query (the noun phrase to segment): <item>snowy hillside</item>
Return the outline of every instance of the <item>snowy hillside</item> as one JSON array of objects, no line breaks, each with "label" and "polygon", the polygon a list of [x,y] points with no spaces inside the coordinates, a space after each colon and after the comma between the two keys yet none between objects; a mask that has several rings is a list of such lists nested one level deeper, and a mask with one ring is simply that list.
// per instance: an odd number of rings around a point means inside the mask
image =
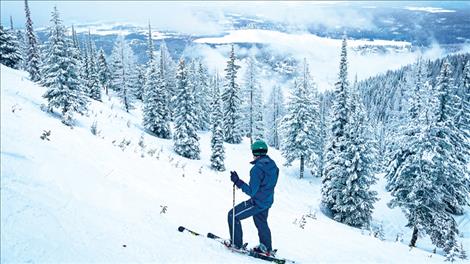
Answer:
[{"label": "snowy hillside", "polygon": [[[227,238],[227,213],[232,203],[232,188],[228,172],[216,173],[209,168],[210,133],[201,134],[201,161],[188,160],[176,155],[172,149],[172,141],[158,139],[142,131],[140,106],[129,114],[122,110],[116,98],[105,98],[103,103],[93,101],[87,115],[77,117],[77,125],[72,129],[62,124],[59,116],[42,111],[44,88],[29,81],[25,72],[13,70],[2,65],[1,70],[1,262],[133,262],[184,263],[264,263],[264,261],[232,254],[217,242],[177,232],[177,226],[183,225],[203,233],[211,232]],[[445,260],[441,255],[432,253],[433,248],[427,239],[420,240],[417,248],[410,251],[407,245],[412,232],[403,226],[406,222],[399,209],[391,210],[387,208],[388,196],[384,191],[382,179],[374,188],[379,191],[381,200],[376,204],[373,225],[377,228],[381,225],[386,231],[383,241],[372,234],[340,224],[326,217],[319,211],[320,187],[319,180],[309,177],[304,180],[295,179],[296,169],[283,167],[280,153],[271,149],[268,154],[276,160],[281,170],[273,207],[270,211],[269,221],[273,235],[273,246],[279,249],[279,255],[303,263],[330,262],[431,263]],[[239,145],[225,144],[227,170],[236,170],[243,179],[247,180],[250,160],[249,141]],[[243,222],[245,240],[251,245],[258,244],[256,229],[250,219]],[[464,247],[469,248],[469,215],[458,218],[459,227],[464,233]],[[237,191],[237,202],[248,199],[241,191]],[[98,134],[92,134],[91,127],[96,121]],[[41,140],[44,131],[50,131],[50,135]]]}]

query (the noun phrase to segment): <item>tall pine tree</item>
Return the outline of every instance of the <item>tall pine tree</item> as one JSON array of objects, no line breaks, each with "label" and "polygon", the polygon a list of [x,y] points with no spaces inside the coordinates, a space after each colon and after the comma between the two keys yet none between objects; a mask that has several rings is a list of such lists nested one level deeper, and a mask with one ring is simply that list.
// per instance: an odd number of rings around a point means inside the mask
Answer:
[{"label": "tall pine tree", "polygon": [[206,131],[210,129],[210,123],[209,123],[211,111],[209,106],[212,99],[210,96],[210,90],[209,86],[208,79],[209,78],[207,69],[200,60],[198,63],[196,75],[195,79],[196,83],[195,88],[195,97],[199,124],[198,126],[200,130]]},{"label": "tall pine tree", "polygon": [[90,98],[95,99],[93,100],[101,101],[102,91],[102,87],[100,83],[97,66],[96,57],[96,48],[94,43],[91,37],[91,33],[89,31],[86,49],[86,54],[87,54],[85,67],[86,75],[86,79],[87,92]]},{"label": "tall pine tree", "polygon": [[111,74],[108,65],[103,49],[100,49],[98,57],[97,65],[98,69],[98,77],[100,84],[101,88],[102,86],[105,91],[105,94],[108,95],[108,90],[109,90]]},{"label": "tall pine tree", "polygon": [[144,89],[144,88],[146,81],[146,71],[148,64],[146,65],[136,65],[135,72],[136,76],[134,84],[134,97],[139,100],[143,101]]},{"label": "tall pine tree", "polygon": [[150,22],[149,21],[148,30],[148,34],[147,39],[148,37],[147,43],[147,47],[148,65],[150,66],[156,58],[155,57],[155,49],[153,40],[152,35],[152,31]]},{"label": "tall pine tree", "polygon": [[470,161],[470,60],[467,60],[466,65],[465,63],[462,79],[462,88],[463,92],[460,97],[460,104],[459,111],[457,115],[457,119],[456,122],[457,126],[461,133],[464,139],[462,143],[463,143],[463,155],[462,157],[463,161],[469,163]]},{"label": "tall pine tree", "polygon": [[16,36],[19,46],[20,59],[20,63],[19,68],[23,70],[26,70],[27,68],[27,64],[26,60],[27,54],[27,44],[25,41],[25,32],[22,30],[17,30],[16,32]]},{"label": "tall pine tree", "polygon": [[278,86],[274,86],[272,90],[268,99],[268,102],[266,106],[267,110],[267,116],[265,121],[267,129],[266,132],[267,143],[276,149],[280,149],[280,121],[282,120],[285,111],[284,106],[284,99],[281,88]]},{"label": "tall pine tree", "polygon": [[247,134],[250,139],[251,145],[254,141],[259,140],[264,138],[264,132],[263,113],[262,109],[263,103],[261,89],[257,79],[257,71],[255,62],[255,58],[249,58],[244,91],[244,101],[243,99],[245,121],[244,130],[246,130]]},{"label": "tall pine tree", "polygon": [[39,47],[38,40],[34,32],[33,28],[33,24],[30,11],[28,4],[28,0],[25,0],[25,10],[26,22],[25,26],[26,30],[27,54],[26,59],[26,68],[30,75],[30,79],[36,82],[41,79],[40,72],[41,57]]},{"label": "tall pine tree", "polygon": [[158,137],[166,139],[170,138],[170,126],[168,113],[169,111],[164,88],[162,84],[162,80],[159,69],[155,60],[151,60],[152,63],[147,73],[146,82],[144,87],[143,118],[143,124],[146,129],[154,134]]},{"label": "tall pine tree", "polygon": [[320,103],[319,110],[320,119],[319,122],[319,138],[318,147],[316,148],[318,159],[317,157],[316,163],[315,170],[312,170],[312,175],[322,178],[325,166],[325,151],[326,145],[328,141],[328,110],[327,102],[329,98],[327,93],[323,93],[318,95],[319,105]]},{"label": "tall pine tree", "polygon": [[171,137],[169,112],[168,105],[168,96],[162,73],[161,65],[157,66],[157,60],[154,53],[151,29],[149,25],[148,46],[148,52],[149,60],[147,64],[148,70],[146,76],[146,81],[144,86],[143,103],[143,124],[146,129],[154,134],[158,137],[167,139]]},{"label": "tall pine tree", "polygon": [[4,29],[2,25],[0,25],[0,63],[12,68],[17,69],[19,68],[21,61],[21,56],[18,43],[16,39],[16,34],[11,28],[10,30]]},{"label": "tall pine tree", "polygon": [[286,164],[289,165],[295,160],[300,160],[300,168],[299,177],[303,179],[305,165],[312,164],[315,157],[315,149],[319,142],[318,134],[319,108],[314,96],[317,94],[316,85],[311,76],[308,68],[308,64],[304,61],[303,71],[300,78],[296,80],[293,93],[287,106],[287,112],[282,121],[282,132],[284,140],[281,144],[282,153],[286,160]]},{"label": "tall pine tree", "polygon": [[242,129],[241,125],[242,121],[241,110],[241,106],[240,89],[238,84],[236,81],[237,75],[237,71],[241,67],[235,64],[236,56],[235,58],[234,46],[232,45],[230,54],[229,59],[227,62],[227,67],[225,70],[226,74],[225,79],[226,79],[224,87],[225,89],[222,95],[223,104],[224,110],[224,123],[223,121],[224,129],[224,140],[229,143],[236,144],[241,143],[242,139]]},{"label": "tall pine tree", "polygon": [[345,127],[347,135],[347,151],[346,172],[343,179],[346,181],[338,184],[344,186],[342,191],[338,193],[333,207],[334,217],[335,220],[349,225],[354,227],[365,228],[369,227],[372,216],[374,202],[377,201],[377,192],[370,190],[371,185],[376,182],[373,165],[374,161],[373,156],[374,151],[371,136],[371,132],[362,102],[355,84],[349,98],[349,120]]},{"label": "tall pine tree", "polygon": [[174,149],[176,153],[184,157],[192,159],[200,159],[199,138],[196,132],[197,130],[197,118],[195,112],[194,101],[194,97],[193,93],[194,89],[193,84],[188,77],[188,70],[186,67],[184,59],[180,59],[176,78],[177,82],[177,101],[175,116],[175,132],[173,137],[174,139]]},{"label": "tall pine tree", "polygon": [[347,173],[347,142],[346,127],[348,120],[348,94],[349,84],[348,80],[347,45],[346,37],[344,37],[342,42],[338,80],[335,85],[334,95],[331,116],[331,123],[328,137],[329,141],[327,144],[325,159],[325,166],[322,181],[322,204],[329,214],[335,214],[333,209],[339,194],[343,189],[344,178]]},{"label": "tall pine tree", "polygon": [[125,41],[123,36],[119,36],[116,41],[112,53],[112,65],[111,86],[118,94],[123,104],[124,109],[128,112],[133,108],[134,98],[135,76],[136,59],[134,54],[129,44]]},{"label": "tall pine tree", "polygon": [[75,111],[81,113],[86,110],[87,100],[83,93],[83,87],[81,83],[79,74],[78,63],[74,57],[71,40],[66,37],[66,31],[61,21],[56,6],[52,14],[49,38],[46,44],[47,50],[47,60],[45,64],[43,84],[47,88],[47,92],[42,96],[48,100],[50,112],[55,107],[61,109],[63,121],[62,122],[67,125],[73,125],[72,115]]},{"label": "tall pine tree", "polygon": [[[408,109],[409,119],[407,127],[402,127],[403,135],[400,139],[403,143],[395,155],[386,175],[387,181],[387,189],[392,193],[391,207],[400,206],[408,220],[407,226],[413,229],[410,246],[415,246],[419,232],[427,233],[435,245],[444,249],[449,260],[453,260],[456,254],[461,250],[457,242],[458,228],[454,218],[449,214],[459,211],[462,206],[469,204],[469,192],[468,171],[465,164],[460,160],[461,142],[460,134],[454,123],[455,108],[457,107],[451,75],[451,71],[449,62],[444,62],[436,87],[432,89],[427,85],[422,86],[420,90],[416,89],[413,95],[413,105]],[[416,104],[417,100],[423,100],[422,104]]]},{"label": "tall pine tree", "polygon": [[175,63],[172,58],[164,40],[162,40],[160,47],[160,65],[161,75],[163,79],[163,84],[168,95],[170,113],[170,117],[173,121],[174,113],[175,115],[177,100],[176,102],[177,87],[175,79],[176,73],[175,67],[176,69]]},{"label": "tall pine tree", "polygon": [[211,168],[218,171],[225,171],[224,159],[225,157],[225,152],[223,144],[223,133],[222,124],[223,120],[222,111],[222,101],[219,86],[219,78],[217,74],[214,81],[214,85],[212,94],[213,96],[211,105],[210,109],[212,110],[211,117],[212,124],[211,151]]},{"label": "tall pine tree", "polygon": [[[458,124],[456,124],[456,119],[461,101],[456,92],[456,88],[453,81],[453,75],[450,63],[444,60],[436,86],[437,107],[434,114],[437,119],[437,125],[440,129],[437,136],[443,141],[441,146],[447,151],[446,155],[441,157],[444,163],[442,168],[447,177],[444,183],[445,191],[444,201],[446,202],[448,211],[454,214],[463,214],[463,206],[469,205],[470,186],[467,155],[468,153],[468,143],[462,130],[458,129]],[[444,148],[444,144],[448,146]]]}]

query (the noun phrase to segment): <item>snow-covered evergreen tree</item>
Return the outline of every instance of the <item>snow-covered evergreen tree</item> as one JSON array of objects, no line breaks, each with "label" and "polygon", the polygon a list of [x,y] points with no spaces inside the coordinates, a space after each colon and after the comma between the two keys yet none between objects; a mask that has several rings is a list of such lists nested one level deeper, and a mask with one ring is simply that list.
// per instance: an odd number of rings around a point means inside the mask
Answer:
[{"label": "snow-covered evergreen tree", "polygon": [[123,76],[121,75],[124,69],[123,61],[121,56],[119,56],[119,50],[118,52],[119,47],[116,46],[117,42],[118,41],[115,42],[114,48],[110,57],[110,87],[113,91],[118,92],[123,82]]},{"label": "snow-covered evergreen tree", "polygon": [[134,87],[134,97],[139,100],[143,101],[144,89],[144,88],[146,81],[146,69],[147,65],[136,65],[135,72],[136,75]]},{"label": "snow-covered evergreen tree", "polygon": [[47,60],[44,69],[44,77],[42,81],[47,90],[43,97],[48,100],[49,110],[52,111],[54,107],[60,108],[62,113],[63,123],[69,125],[73,125],[72,116],[73,112],[77,112],[81,113],[86,110],[87,99],[83,93],[83,88],[79,74],[78,63],[74,57],[71,40],[66,37],[66,30],[61,21],[56,7],[54,7],[52,14],[49,38],[46,44],[47,50]]},{"label": "snow-covered evergreen tree", "polygon": [[278,86],[274,86],[272,90],[268,99],[268,102],[266,106],[267,110],[266,121],[265,119],[267,129],[266,132],[267,143],[274,148],[279,149],[280,147],[280,122],[284,115],[285,110],[284,107],[284,99],[281,88]]},{"label": "snow-covered evergreen tree", "polygon": [[451,71],[449,62],[444,62],[435,88],[431,90],[429,86],[424,85],[421,91],[415,90],[413,103],[420,98],[430,98],[427,102],[411,106],[409,110],[410,121],[408,127],[402,129],[404,135],[400,140],[404,141],[400,149],[395,155],[386,175],[387,181],[387,188],[391,193],[393,197],[390,203],[391,207],[400,206],[404,212],[408,220],[407,226],[413,229],[413,235],[409,246],[415,246],[420,231],[428,234],[435,245],[444,249],[448,258],[452,260],[456,252],[461,251],[457,242],[458,227],[454,219],[449,213],[459,213],[463,205],[468,205],[470,200],[469,193],[468,171],[461,159],[461,135],[454,123],[455,109],[457,107],[454,88],[451,81]]},{"label": "snow-covered evergreen tree", "polygon": [[248,67],[245,79],[245,86],[243,90],[243,98],[244,96],[243,105],[243,114],[245,122],[244,123],[243,130],[245,130],[247,135],[250,139],[250,144],[257,140],[264,138],[264,134],[263,111],[262,107],[263,105],[263,101],[261,92],[261,88],[257,79],[257,74],[256,63],[254,58],[248,58]]},{"label": "snow-covered evergreen tree", "polygon": [[25,41],[25,34],[23,30],[17,30],[16,32],[16,36],[19,46],[20,59],[20,63],[19,68],[23,70],[26,70],[27,68],[27,64],[26,60],[27,56],[27,44]]},{"label": "snow-covered evergreen tree", "polygon": [[79,42],[77,34],[73,24],[72,25],[71,29],[72,33],[72,40],[73,46],[79,50],[80,50],[80,42]]},{"label": "snow-covered evergreen tree", "polygon": [[210,96],[210,91],[208,79],[209,77],[207,68],[199,60],[195,80],[196,81],[195,90],[195,96],[197,112],[199,122],[198,128],[201,130],[206,131],[210,129],[210,123],[209,123],[211,111],[209,106],[212,99]]},{"label": "snow-covered evergreen tree", "polygon": [[147,53],[149,57],[147,65],[148,69],[145,77],[145,81],[142,98],[143,98],[143,124],[146,129],[161,138],[168,139],[171,137],[170,122],[170,116],[168,92],[167,92],[163,75],[162,64],[158,65],[154,50],[151,29],[149,24],[148,42]]},{"label": "snow-covered evergreen tree", "polygon": [[86,89],[86,93],[89,94],[88,91],[88,79],[90,74],[89,71],[90,71],[88,53],[89,52],[87,43],[85,43],[83,48],[79,47],[81,46],[79,45],[77,50],[81,51],[80,52],[80,59],[82,66],[81,72],[81,76],[85,83],[84,84]]},{"label": "snow-covered evergreen tree", "polygon": [[374,161],[373,156],[374,151],[371,136],[372,133],[370,129],[363,105],[355,84],[349,96],[349,113],[348,121],[345,127],[348,141],[346,152],[347,161],[345,162],[346,168],[346,174],[344,177],[345,182],[339,183],[339,185],[343,185],[343,190],[337,194],[334,206],[332,208],[335,220],[349,225],[354,227],[365,228],[369,227],[372,216],[374,202],[377,201],[377,192],[370,190],[371,185],[376,182],[373,166]]},{"label": "snow-covered evergreen tree", "polygon": [[22,44],[18,41],[20,41],[18,38],[18,33],[19,32],[15,31],[13,24],[13,19],[11,15],[10,17],[10,29],[8,30],[7,31],[11,37],[11,45],[12,47],[15,51],[15,56],[17,56],[18,57],[14,59],[17,61],[15,69],[21,69],[21,65],[23,60],[22,53]]},{"label": "snow-covered evergreen tree", "polygon": [[96,56],[96,48],[89,31],[88,38],[86,48],[86,61],[85,65],[86,81],[87,92],[89,97],[95,100],[101,101],[102,90],[102,86],[100,84],[99,76],[97,67]]},{"label": "snow-covered evergreen tree", "polygon": [[219,78],[217,74],[214,81],[214,85],[212,95],[213,95],[210,109],[212,110],[211,115],[212,126],[211,131],[212,131],[211,144],[211,168],[218,171],[225,171],[224,158],[225,160],[225,152],[223,144],[223,125],[222,106],[222,102],[219,85]]},{"label": "snow-covered evergreen tree", "polygon": [[13,29],[4,29],[2,25],[0,25],[0,63],[12,68],[17,69],[19,68],[21,61],[21,56],[18,43],[16,39],[16,35]]},{"label": "snow-covered evergreen tree", "polygon": [[443,184],[446,180],[445,170],[442,157],[438,152],[446,152],[442,147],[443,140],[434,134],[435,125],[431,124],[421,130],[409,134],[407,145],[409,146],[397,154],[388,173],[387,178],[392,179],[389,183],[388,189],[390,189],[393,197],[389,204],[393,208],[397,206],[402,208],[408,220],[407,226],[413,229],[413,234],[410,242],[410,246],[415,246],[418,237],[418,233],[425,233],[429,235],[432,241],[436,246],[444,248],[447,254],[451,253],[457,246],[456,236],[458,232],[457,226],[454,220],[445,209],[447,206],[443,198],[445,190]]},{"label": "snow-covered evergreen tree", "polygon": [[123,104],[124,108],[128,113],[133,107],[134,98],[135,76],[135,67],[136,61],[135,56],[129,44],[125,41],[122,35],[117,38],[112,52],[111,61],[112,61],[111,68],[112,73],[111,76],[111,86],[118,94]]},{"label": "snow-covered evergreen tree", "polygon": [[197,134],[197,118],[195,112],[195,108],[193,91],[194,91],[193,83],[189,80],[188,71],[186,67],[184,59],[180,59],[176,76],[178,92],[177,94],[175,118],[174,147],[176,153],[184,157],[192,159],[199,159],[200,157],[199,138]]},{"label": "snow-covered evergreen tree", "polygon": [[329,211],[334,215],[333,208],[339,194],[344,189],[345,177],[347,174],[347,140],[346,127],[348,120],[348,94],[349,84],[348,80],[347,43],[345,36],[342,42],[338,80],[335,84],[333,103],[331,113],[331,122],[328,136],[329,142],[327,143],[325,159],[325,167],[322,180],[322,201],[323,207]]},{"label": "snow-covered evergreen tree", "polygon": [[325,150],[328,139],[328,115],[327,102],[328,98],[326,93],[322,93],[324,94],[319,94],[319,113],[320,117],[319,124],[319,140],[318,145],[316,149],[316,153],[318,157],[316,161],[316,166],[315,170],[312,170],[312,175],[322,178],[325,166],[325,157],[326,155]]},{"label": "snow-covered evergreen tree", "polygon": [[76,32],[73,25],[72,26],[71,30],[72,38],[72,44],[73,48],[75,48],[77,52],[78,57],[75,58],[81,60],[81,49],[80,45],[81,45]]},{"label": "snow-covered evergreen tree", "polygon": [[290,165],[295,160],[300,160],[300,168],[299,177],[303,178],[305,165],[314,164],[313,162],[316,158],[315,149],[318,145],[319,138],[318,137],[319,106],[315,98],[317,91],[316,85],[313,80],[310,74],[307,62],[305,60],[302,75],[295,82],[294,89],[287,107],[287,112],[282,121],[282,134],[281,151],[286,160],[286,165]]},{"label": "snow-covered evergreen tree", "polygon": [[462,86],[463,92],[460,97],[460,102],[459,113],[457,114],[457,118],[456,123],[461,132],[462,136],[464,139],[462,143],[463,145],[463,159],[465,159],[468,164],[470,161],[470,60],[467,60],[466,65],[465,63],[462,79]]},{"label": "snow-covered evergreen tree", "polygon": [[19,55],[19,59],[17,67],[17,69],[20,69],[25,70],[26,68],[25,63],[27,62],[25,61],[26,55],[26,44],[24,39],[25,35],[23,31],[21,30],[15,30],[13,24],[13,19],[11,15],[10,17],[10,34],[15,37],[14,38],[15,43],[16,42],[15,46],[17,50]]},{"label": "snow-covered evergreen tree", "polygon": [[161,77],[162,75],[164,80],[163,84],[168,95],[170,114],[172,120],[174,116],[176,101],[177,87],[175,78],[176,74],[176,67],[174,62],[171,56],[164,40],[162,40],[160,47],[160,63]]},{"label": "snow-covered evergreen tree", "polygon": [[99,78],[100,86],[105,90],[105,94],[108,95],[108,90],[110,85],[110,81],[111,75],[105,55],[103,49],[100,49],[98,57],[97,65],[98,69],[98,80]]},{"label": "snow-covered evergreen tree", "polygon": [[453,83],[451,66],[448,61],[444,61],[440,74],[437,80],[435,91],[437,99],[437,108],[433,109],[439,129],[437,135],[442,141],[443,152],[440,152],[442,161],[443,171],[446,177],[443,183],[446,191],[444,193],[444,200],[447,205],[447,210],[454,214],[463,214],[463,206],[468,205],[470,201],[470,181],[468,167],[468,143],[462,130],[458,129],[456,122],[456,117],[459,112],[459,108],[461,104],[460,98],[456,95],[456,88]]},{"label": "snow-covered evergreen tree", "polygon": [[230,54],[229,59],[227,62],[227,67],[225,70],[226,74],[225,79],[226,79],[222,96],[224,111],[223,110],[224,118],[224,140],[229,143],[236,144],[241,143],[242,139],[242,131],[241,127],[242,123],[241,106],[240,89],[238,84],[236,81],[237,75],[237,71],[241,67],[235,64],[236,56],[235,58],[234,46],[232,45]]},{"label": "snow-covered evergreen tree", "polygon": [[[157,66],[157,61],[152,50],[154,44],[149,44],[149,55],[148,70],[146,76],[146,81],[144,86],[143,103],[143,124],[146,129],[154,134],[158,137],[167,139],[171,137],[170,124],[170,119],[168,105],[168,96],[161,70],[162,65]],[[153,43],[150,40],[149,43]]]},{"label": "snow-covered evergreen tree", "polygon": [[26,68],[30,75],[30,79],[36,82],[41,79],[40,72],[41,55],[40,54],[38,40],[34,32],[33,28],[33,24],[30,11],[27,0],[25,0],[25,7],[26,25],[25,23],[26,33],[27,50],[26,63],[27,63]]},{"label": "snow-covered evergreen tree", "polygon": [[152,64],[155,59],[155,49],[153,40],[152,35],[152,31],[151,26],[149,21],[148,29],[148,33],[147,38],[148,38],[147,43],[147,47],[148,63],[147,63],[149,67]]},{"label": "snow-covered evergreen tree", "polygon": [[186,65],[187,74],[187,78],[188,82],[192,88],[193,89],[192,94],[193,94],[194,102],[195,115],[197,127],[199,130],[200,117],[198,112],[196,112],[200,110],[197,100],[196,96],[198,92],[198,80],[197,71],[196,60],[194,59],[188,59],[187,66]]}]

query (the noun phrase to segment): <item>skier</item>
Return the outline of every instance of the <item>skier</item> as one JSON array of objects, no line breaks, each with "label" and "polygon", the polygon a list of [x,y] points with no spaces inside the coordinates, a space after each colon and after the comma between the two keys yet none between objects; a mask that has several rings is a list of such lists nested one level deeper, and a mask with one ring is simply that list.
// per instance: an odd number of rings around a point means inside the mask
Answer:
[{"label": "skier", "polygon": [[258,231],[260,245],[254,248],[253,250],[260,253],[271,254],[272,249],[271,234],[267,221],[269,210],[273,203],[274,191],[278,178],[279,170],[275,163],[267,154],[268,148],[266,143],[261,140],[257,140],[252,144],[251,149],[255,160],[249,163],[254,165],[250,172],[250,180],[248,185],[239,178],[236,171],[231,171],[231,181],[239,188],[251,198],[235,206],[235,218],[234,233],[232,229],[233,223],[233,208],[228,213],[228,221],[231,239],[231,246],[237,248],[241,248],[243,241],[243,235],[240,221],[249,217],[253,217],[255,225]]}]

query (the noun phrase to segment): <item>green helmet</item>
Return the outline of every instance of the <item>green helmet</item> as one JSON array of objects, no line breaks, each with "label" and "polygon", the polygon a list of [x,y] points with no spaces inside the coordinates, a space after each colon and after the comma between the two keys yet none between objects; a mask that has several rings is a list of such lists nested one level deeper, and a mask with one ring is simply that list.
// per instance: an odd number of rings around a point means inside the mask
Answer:
[{"label": "green helmet", "polygon": [[268,151],[268,147],[266,143],[262,140],[257,140],[251,145],[251,149],[254,156],[259,156],[266,155],[267,151]]}]

